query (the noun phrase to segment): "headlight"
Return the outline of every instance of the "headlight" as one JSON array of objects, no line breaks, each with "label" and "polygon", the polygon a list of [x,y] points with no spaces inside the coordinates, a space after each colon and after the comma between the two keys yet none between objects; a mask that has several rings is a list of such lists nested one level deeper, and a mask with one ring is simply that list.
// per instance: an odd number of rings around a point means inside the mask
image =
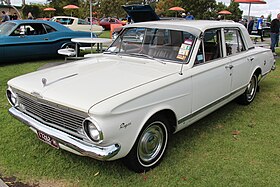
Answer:
[{"label": "headlight", "polygon": [[13,90],[9,89],[8,89],[6,93],[9,103],[13,106],[17,106],[18,104],[18,98],[16,94],[11,91]]},{"label": "headlight", "polygon": [[103,134],[101,130],[98,125],[94,124],[90,119],[86,119],[83,123],[83,127],[87,137],[91,140],[96,143],[101,143],[103,139]]}]

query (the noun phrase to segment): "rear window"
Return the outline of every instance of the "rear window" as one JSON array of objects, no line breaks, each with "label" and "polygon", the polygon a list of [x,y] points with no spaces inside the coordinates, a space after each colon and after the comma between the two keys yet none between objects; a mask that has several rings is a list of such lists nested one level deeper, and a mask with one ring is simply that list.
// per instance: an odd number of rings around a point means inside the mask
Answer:
[{"label": "rear window", "polygon": [[5,22],[1,24],[0,25],[0,35],[8,35],[11,31],[13,27],[15,27],[16,24],[11,22]]}]

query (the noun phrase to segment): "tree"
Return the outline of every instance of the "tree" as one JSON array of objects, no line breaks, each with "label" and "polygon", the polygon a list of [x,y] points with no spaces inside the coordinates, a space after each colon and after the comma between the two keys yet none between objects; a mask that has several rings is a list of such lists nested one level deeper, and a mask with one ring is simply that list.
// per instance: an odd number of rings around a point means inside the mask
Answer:
[{"label": "tree", "polygon": [[228,20],[229,19],[236,21],[237,21],[242,18],[243,11],[239,9],[239,3],[234,2],[234,0],[231,0],[231,1],[230,5],[229,5],[227,10],[231,12],[232,14],[228,16]]},{"label": "tree", "polygon": [[271,22],[272,20],[272,14],[271,11],[267,18],[267,22]]},{"label": "tree", "polygon": [[187,11],[185,12],[189,12],[197,19],[209,19],[214,15],[213,12],[215,11],[216,1],[217,0],[186,0],[162,0],[160,1],[159,1],[156,7],[156,13],[161,14],[167,16],[171,16],[175,14],[174,12],[167,10],[170,8],[174,6],[178,6],[183,8]]}]

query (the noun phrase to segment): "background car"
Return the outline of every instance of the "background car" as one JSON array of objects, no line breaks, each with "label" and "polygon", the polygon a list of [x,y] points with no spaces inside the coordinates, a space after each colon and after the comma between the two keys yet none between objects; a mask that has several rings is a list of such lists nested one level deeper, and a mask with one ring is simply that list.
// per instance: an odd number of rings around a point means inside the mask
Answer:
[{"label": "background car", "polygon": [[[62,48],[71,47],[76,46],[71,42],[71,38],[91,37],[91,32],[74,31],[58,23],[54,22],[39,20],[15,20],[13,21],[8,21],[0,25],[0,62],[20,61],[34,59],[44,58],[48,58],[58,56],[57,51]],[[96,35],[93,36],[96,37]]]},{"label": "background car", "polygon": [[[270,22],[268,22],[264,21],[264,25],[263,23],[262,28],[263,36],[266,37],[270,37]],[[251,34],[254,35],[258,35],[258,31],[256,27],[257,23],[257,21],[254,21],[253,29]]]},{"label": "background car", "polygon": [[100,20],[99,25],[101,26],[106,30],[110,30],[111,26],[111,24],[117,24],[126,25],[126,23],[119,20],[115,18],[104,18]]},{"label": "background car", "polygon": [[92,23],[92,30],[91,27],[90,22],[87,21],[79,18],[66,16],[55,16],[49,21],[54,21],[64,25],[65,26],[75,31],[83,31],[90,32],[90,30],[94,33],[98,35],[100,35],[103,31],[104,30],[103,27],[96,24]]}]

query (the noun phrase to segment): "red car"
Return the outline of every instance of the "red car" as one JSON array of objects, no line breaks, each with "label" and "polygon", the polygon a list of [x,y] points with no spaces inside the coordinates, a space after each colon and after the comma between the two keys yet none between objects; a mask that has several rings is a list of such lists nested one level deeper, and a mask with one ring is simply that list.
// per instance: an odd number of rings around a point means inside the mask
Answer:
[{"label": "red car", "polygon": [[126,23],[119,20],[115,18],[103,18],[99,23],[100,27],[101,26],[106,30],[110,30],[110,25],[113,24],[120,24],[125,25]]}]

